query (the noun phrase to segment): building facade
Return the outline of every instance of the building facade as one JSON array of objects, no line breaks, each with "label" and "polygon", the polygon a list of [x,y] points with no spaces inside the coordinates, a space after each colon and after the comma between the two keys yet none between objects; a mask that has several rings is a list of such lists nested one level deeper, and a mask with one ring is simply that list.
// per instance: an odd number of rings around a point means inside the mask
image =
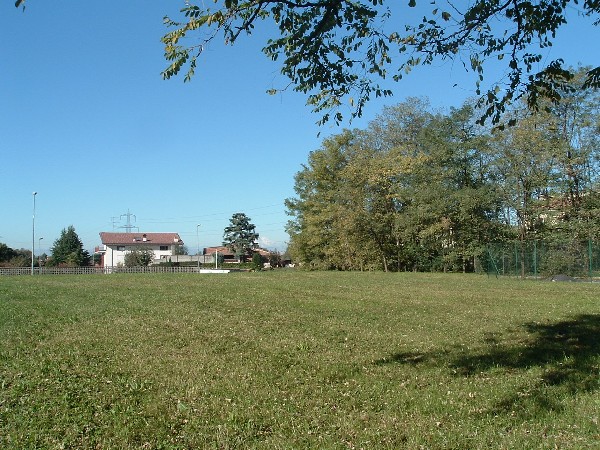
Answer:
[{"label": "building facade", "polygon": [[178,233],[125,233],[101,232],[100,235],[102,245],[99,249],[101,256],[101,265],[104,267],[113,267],[125,265],[125,254],[136,249],[148,249],[153,251],[155,260],[160,259],[166,260],[178,253],[178,251],[184,244]]}]

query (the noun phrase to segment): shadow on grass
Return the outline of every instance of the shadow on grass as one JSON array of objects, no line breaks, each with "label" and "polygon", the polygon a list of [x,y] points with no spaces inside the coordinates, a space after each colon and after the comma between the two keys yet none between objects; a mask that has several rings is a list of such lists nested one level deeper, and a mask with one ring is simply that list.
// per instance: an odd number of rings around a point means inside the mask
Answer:
[{"label": "shadow on grass", "polygon": [[515,386],[514,394],[508,393],[494,408],[495,412],[513,410],[520,406],[523,410],[532,406],[544,410],[561,409],[556,400],[563,395],[572,395],[579,392],[591,392],[600,389],[600,381],[598,377],[600,353],[600,315],[585,314],[576,316],[572,319],[553,323],[527,323],[521,326],[529,335],[523,339],[510,341],[497,335],[485,335],[483,341],[484,347],[482,351],[476,353],[438,352],[416,353],[398,353],[377,361],[378,365],[393,363],[406,364],[437,364],[441,361],[448,365],[457,376],[472,376],[492,370],[504,370],[510,373],[520,372],[537,367],[543,369],[542,376],[526,386]]},{"label": "shadow on grass", "polygon": [[[541,323],[527,323],[522,326],[529,334],[529,338],[514,345],[504,345],[496,338],[486,338],[487,350],[479,354],[464,355],[457,358],[451,363],[460,375],[469,375],[494,368],[524,369],[536,366],[547,368],[543,380],[548,385],[566,385],[574,390],[589,390],[598,388],[597,369],[597,358],[600,354],[600,315],[580,315],[571,320],[545,324]],[[593,378],[586,376],[594,373],[594,368],[596,372]]]}]

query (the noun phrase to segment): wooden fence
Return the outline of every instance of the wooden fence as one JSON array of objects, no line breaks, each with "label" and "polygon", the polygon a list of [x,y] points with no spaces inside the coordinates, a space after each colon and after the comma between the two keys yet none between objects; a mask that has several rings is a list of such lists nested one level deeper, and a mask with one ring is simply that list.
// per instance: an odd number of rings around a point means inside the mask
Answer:
[{"label": "wooden fence", "polygon": [[[162,266],[149,266],[147,267],[74,267],[66,268],[46,267],[34,267],[33,275],[78,275],[122,273],[206,273],[208,269],[189,266],[174,267]],[[31,268],[6,268],[0,267],[0,276],[32,275]]]}]

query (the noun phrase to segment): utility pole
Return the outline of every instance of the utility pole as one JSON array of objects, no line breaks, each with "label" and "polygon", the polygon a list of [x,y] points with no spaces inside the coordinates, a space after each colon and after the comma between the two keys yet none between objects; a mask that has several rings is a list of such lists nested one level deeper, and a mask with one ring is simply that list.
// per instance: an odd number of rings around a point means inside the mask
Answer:
[{"label": "utility pole", "polygon": [[197,268],[199,271],[200,267],[200,252],[199,233],[199,229],[201,225],[199,223],[196,228],[197,240]]},{"label": "utility pole", "polygon": [[37,192],[32,192],[33,198],[33,208],[32,229],[32,244],[31,265],[31,275],[34,275],[34,263],[35,241],[35,218],[36,202],[36,198]]}]

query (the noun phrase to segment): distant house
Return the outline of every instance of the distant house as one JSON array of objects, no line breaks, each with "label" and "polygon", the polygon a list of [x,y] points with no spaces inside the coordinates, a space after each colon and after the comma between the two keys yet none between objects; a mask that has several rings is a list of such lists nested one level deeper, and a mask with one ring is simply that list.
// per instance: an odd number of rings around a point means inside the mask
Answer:
[{"label": "distant house", "polygon": [[[219,257],[222,257],[224,263],[240,263],[239,259],[232,250],[225,246],[217,246],[213,247],[209,247],[205,248],[203,252],[205,256],[214,255],[218,253]],[[258,253],[265,258],[268,258],[270,251],[260,248],[258,248],[252,251],[255,253]]]},{"label": "distant house", "polygon": [[240,262],[239,261],[236,256],[228,247],[222,246],[217,246],[211,247],[204,248],[203,252],[205,256],[214,255],[218,253],[219,257],[223,258],[223,262],[234,263]]},{"label": "distant house", "polygon": [[102,244],[100,251],[102,258],[101,266],[106,267],[113,267],[124,264],[126,253],[138,248],[143,248],[153,250],[155,259],[166,259],[176,254],[178,249],[184,244],[178,233],[125,233],[101,232],[100,236]]}]

